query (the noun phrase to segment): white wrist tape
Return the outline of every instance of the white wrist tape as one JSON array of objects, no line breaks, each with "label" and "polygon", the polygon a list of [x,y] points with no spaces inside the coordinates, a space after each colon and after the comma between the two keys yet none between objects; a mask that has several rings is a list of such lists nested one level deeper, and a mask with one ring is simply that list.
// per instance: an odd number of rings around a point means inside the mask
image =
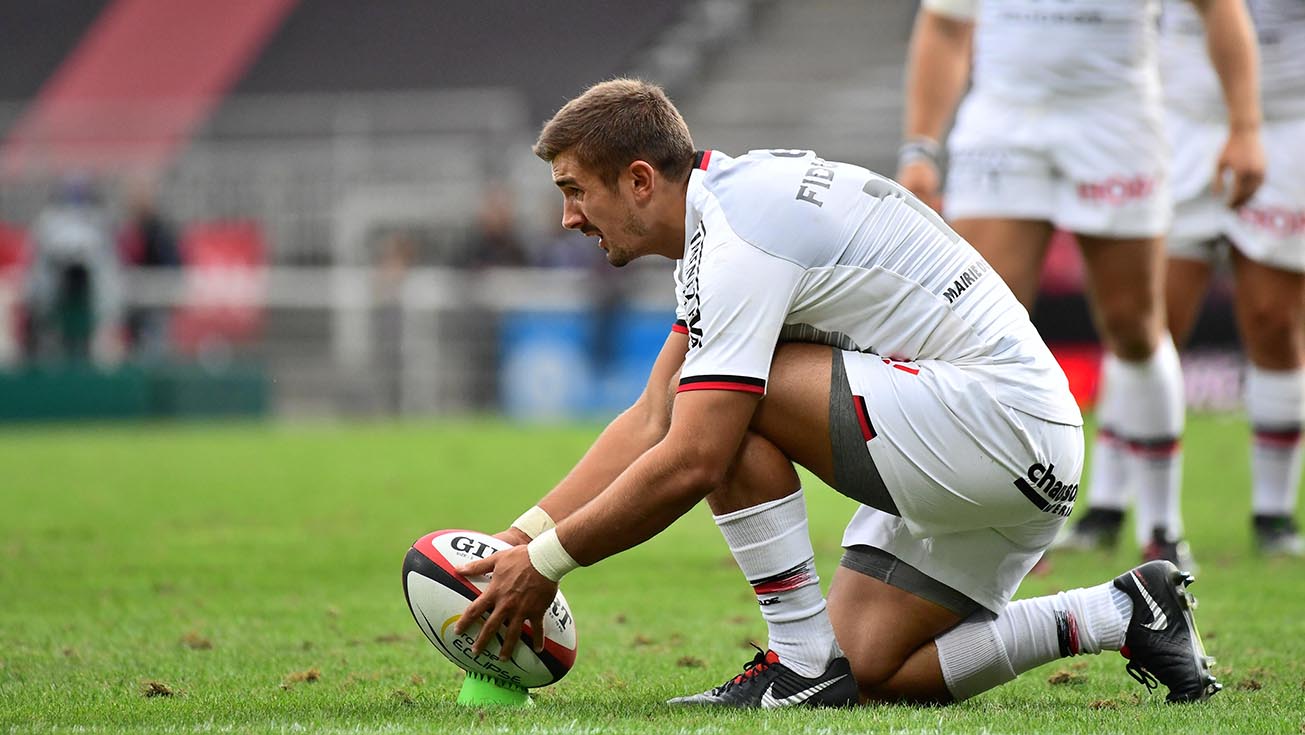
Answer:
[{"label": "white wrist tape", "polygon": [[546,531],[527,545],[530,560],[533,566],[545,577],[554,582],[559,582],[563,576],[580,566],[563,547],[554,528]]},{"label": "white wrist tape", "polygon": [[545,510],[538,506],[534,506],[522,514],[511,525],[524,533],[531,539],[537,538],[544,532],[555,527],[555,522]]}]

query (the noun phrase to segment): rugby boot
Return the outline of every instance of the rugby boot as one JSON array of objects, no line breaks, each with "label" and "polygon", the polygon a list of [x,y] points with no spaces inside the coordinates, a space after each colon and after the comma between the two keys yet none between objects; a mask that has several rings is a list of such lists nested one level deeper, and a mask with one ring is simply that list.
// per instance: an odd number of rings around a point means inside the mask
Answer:
[{"label": "rugby boot", "polygon": [[1125,668],[1130,675],[1150,690],[1163,683],[1168,689],[1168,702],[1204,701],[1221,690],[1222,686],[1211,672],[1214,659],[1206,654],[1192,615],[1197,600],[1186,589],[1195,579],[1166,560],[1158,560],[1143,564],[1116,578],[1112,583],[1132,599],[1133,608],[1121,654],[1130,661]]},{"label": "rugby boot", "polygon": [[784,665],[773,651],[757,649],[757,655],[744,667],[743,672],[719,686],[699,694],[673,698],[667,704],[718,706],[740,708],[773,708],[799,706],[812,707],[843,707],[858,704],[859,693],[846,657],[835,658],[821,675],[809,678],[798,674]]},{"label": "rugby boot", "polygon": [[1305,556],[1305,542],[1294,519],[1286,515],[1262,515],[1258,514],[1253,517],[1253,528],[1257,550],[1265,556],[1283,556],[1300,557]]},{"label": "rugby boot", "polygon": [[1171,539],[1163,527],[1154,527],[1150,541],[1142,548],[1142,558],[1143,562],[1162,560],[1169,561],[1179,568],[1194,574],[1198,569],[1188,543],[1183,539]]},{"label": "rugby boot", "polygon": [[1083,518],[1071,527],[1067,527],[1053,543],[1051,549],[1056,550],[1082,551],[1101,550],[1113,550],[1117,544],[1124,514],[1122,510],[1106,508],[1097,508],[1089,507]]}]

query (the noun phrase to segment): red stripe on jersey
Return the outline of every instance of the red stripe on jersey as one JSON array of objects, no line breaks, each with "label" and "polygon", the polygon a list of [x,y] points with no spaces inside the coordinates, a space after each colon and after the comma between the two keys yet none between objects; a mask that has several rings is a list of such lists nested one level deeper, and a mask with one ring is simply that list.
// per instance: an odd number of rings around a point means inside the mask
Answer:
[{"label": "red stripe on jersey", "polygon": [[874,439],[876,435],[868,415],[868,409],[862,396],[853,395],[853,401],[858,421],[864,440],[868,442]]},{"label": "red stripe on jersey", "polygon": [[700,390],[722,390],[744,392],[763,395],[765,391],[764,386],[742,383],[719,381],[711,382],[698,382],[685,384],[681,384],[678,388],[677,392],[682,392]]},{"label": "red stripe on jersey", "polygon": [[676,321],[673,325],[671,331],[675,333],[684,334],[688,334],[689,332],[687,325],[681,321]]},{"label": "red stripe on jersey", "polygon": [[712,150],[703,150],[698,167],[699,168],[704,171],[708,169],[710,159],[712,154]]}]

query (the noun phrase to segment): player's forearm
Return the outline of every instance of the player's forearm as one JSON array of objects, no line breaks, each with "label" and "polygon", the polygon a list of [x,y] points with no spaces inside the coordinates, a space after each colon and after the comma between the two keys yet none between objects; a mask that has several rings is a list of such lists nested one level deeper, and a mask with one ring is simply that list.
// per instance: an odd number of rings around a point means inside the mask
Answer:
[{"label": "player's forearm", "polygon": [[954,18],[927,10],[921,10],[917,17],[910,45],[906,78],[906,105],[904,125],[905,137],[939,140],[960,99],[969,77],[973,21]]},{"label": "player's forearm", "polygon": [[1208,53],[1220,81],[1228,112],[1229,125],[1234,130],[1257,129],[1261,121],[1261,110],[1259,96],[1259,64],[1257,46],[1251,22],[1244,5],[1240,0],[1194,0],[1202,16],[1206,30]]}]

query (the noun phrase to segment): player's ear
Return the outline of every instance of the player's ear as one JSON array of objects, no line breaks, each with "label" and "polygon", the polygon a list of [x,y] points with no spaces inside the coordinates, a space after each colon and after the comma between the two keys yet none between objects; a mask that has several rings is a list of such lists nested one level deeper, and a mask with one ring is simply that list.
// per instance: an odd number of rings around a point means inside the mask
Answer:
[{"label": "player's ear", "polygon": [[638,199],[645,200],[651,196],[655,187],[656,171],[648,162],[641,160],[634,160],[627,168],[627,174],[629,175],[633,192]]}]

